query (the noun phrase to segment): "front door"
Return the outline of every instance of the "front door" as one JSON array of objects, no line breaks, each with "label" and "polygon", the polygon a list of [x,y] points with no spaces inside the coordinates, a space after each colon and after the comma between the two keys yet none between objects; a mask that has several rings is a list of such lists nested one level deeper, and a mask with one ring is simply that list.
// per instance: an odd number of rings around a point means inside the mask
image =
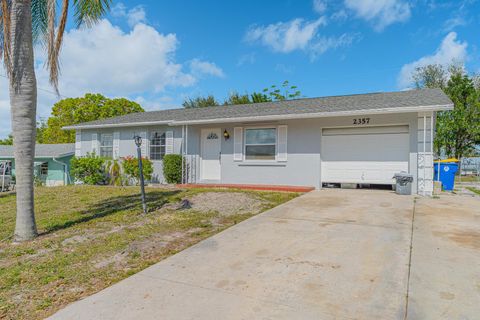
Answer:
[{"label": "front door", "polygon": [[212,129],[202,129],[201,134],[201,180],[220,180],[220,175],[221,169],[220,165],[221,149],[221,128],[216,128]]}]

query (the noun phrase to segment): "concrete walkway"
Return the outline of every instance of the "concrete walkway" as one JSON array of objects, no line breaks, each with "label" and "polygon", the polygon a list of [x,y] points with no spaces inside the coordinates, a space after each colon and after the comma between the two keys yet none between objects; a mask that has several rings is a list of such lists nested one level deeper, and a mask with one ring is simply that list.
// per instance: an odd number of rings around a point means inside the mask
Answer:
[{"label": "concrete walkway", "polygon": [[[413,197],[396,195],[388,191],[356,190],[326,190],[312,192],[239,224],[167,259],[92,296],[72,304],[54,315],[52,319],[376,319],[404,319],[406,311],[411,319],[472,319],[478,306],[480,287],[479,276],[478,229],[473,230],[472,244],[464,244],[465,239],[449,233],[428,209],[435,198],[419,201],[422,208],[414,208]],[[478,210],[472,214],[466,209],[458,217],[454,229],[464,228],[463,215],[470,215],[471,223],[479,227]],[[421,242],[418,251],[413,250],[411,271],[410,267],[413,211],[422,225],[414,228],[413,239]],[[423,239],[421,235],[439,227],[440,244],[434,239]],[[469,272],[459,271],[464,262],[455,259],[468,257]],[[446,248],[441,255],[429,256],[438,246]],[[439,312],[446,303],[451,304],[444,318]],[[452,268],[456,268],[457,274],[449,279]],[[457,285],[469,287],[464,293]],[[467,305],[464,312],[460,313],[462,303]],[[462,247],[463,251],[456,250],[455,244]],[[446,261],[449,267],[438,266]],[[437,269],[438,273],[430,272],[429,268]],[[407,293],[410,297],[407,311]]]}]

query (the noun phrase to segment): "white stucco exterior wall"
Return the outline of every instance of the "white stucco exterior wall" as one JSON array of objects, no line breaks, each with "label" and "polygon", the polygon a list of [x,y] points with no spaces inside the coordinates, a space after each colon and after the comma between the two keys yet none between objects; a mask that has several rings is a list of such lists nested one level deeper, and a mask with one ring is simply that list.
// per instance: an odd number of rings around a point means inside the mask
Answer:
[{"label": "white stucco exterior wall", "polygon": [[[236,123],[205,125],[188,125],[188,154],[193,161],[191,165],[193,182],[200,182],[200,129],[205,128],[220,128],[222,132],[226,129],[232,137],[228,140],[221,138],[221,179],[218,183],[233,184],[259,184],[321,187],[322,133],[322,128],[353,127],[352,119],[359,116],[344,116],[340,117],[249,123]],[[288,125],[287,146],[288,157],[286,162],[270,163],[252,163],[233,161],[233,127],[266,126],[277,126],[280,125]],[[95,133],[99,140],[102,133],[112,133],[116,131],[120,133],[119,150],[119,157],[136,156],[136,148],[132,139],[135,133],[146,132],[148,138],[153,130],[166,131],[173,131],[174,143],[174,153],[182,153],[182,126],[150,126],[148,127],[132,127],[101,129],[82,129],[80,136],[82,141],[81,146],[81,156],[91,151],[92,146],[91,139]],[[419,138],[419,113],[402,113],[400,114],[387,114],[365,115],[360,116],[370,118],[369,126],[408,125],[409,129],[409,171],[414,177],[413,192],[417,193]],[[162,161],[154,161],[154,182],[163,184]]]}]

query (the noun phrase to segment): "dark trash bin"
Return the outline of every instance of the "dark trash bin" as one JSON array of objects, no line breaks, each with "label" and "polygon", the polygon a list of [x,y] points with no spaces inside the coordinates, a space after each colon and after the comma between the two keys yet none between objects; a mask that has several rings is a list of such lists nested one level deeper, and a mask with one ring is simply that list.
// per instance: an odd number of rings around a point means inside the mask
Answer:
[{"label": "dark trash bin", "polygon": [[409,174],[405,172],[399,172],[401,173],[396,173],[393,178],[396,180],[396,193],[402,195],[411,195],[412,193],[412,189],[413,175]]}]

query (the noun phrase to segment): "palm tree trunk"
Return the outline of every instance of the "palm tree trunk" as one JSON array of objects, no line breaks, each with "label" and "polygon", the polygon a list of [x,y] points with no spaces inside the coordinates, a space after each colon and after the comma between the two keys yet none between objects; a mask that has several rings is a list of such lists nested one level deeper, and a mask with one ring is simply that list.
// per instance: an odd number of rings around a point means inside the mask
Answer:
[{"label": "palm tree trunk", "polygon": [[16,191],[17,211],[14,241],[20,241],[30,240],[37,236],[34,212],[33,165],[35,150],[37,89],[34,68],[34,56],[33,51],[32,28],[31,0],[13,0],[11,10],[11,32],[12,72],[10,84],[10,96],[14,145],[14,152],[16,172]]}]

